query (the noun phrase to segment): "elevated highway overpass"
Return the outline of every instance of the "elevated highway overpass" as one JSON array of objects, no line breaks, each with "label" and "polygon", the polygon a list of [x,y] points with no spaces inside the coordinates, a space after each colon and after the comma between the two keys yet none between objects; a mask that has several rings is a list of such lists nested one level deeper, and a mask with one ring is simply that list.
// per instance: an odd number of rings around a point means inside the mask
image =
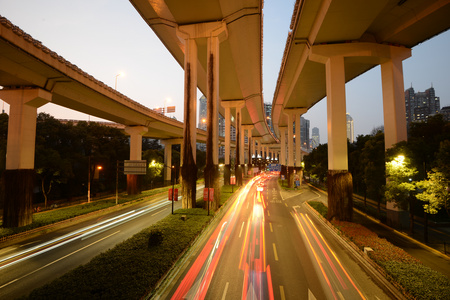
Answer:
[{"label": "elevated highway overpass", "polygon": [[[345,83],[380,64],[382,77],[385,143],[386,149],[407,138],[402,61],[411,56],[411,48],[450,28],[450,1],[404,0],[377,0],[369,1],[329,0],[320,1],[310,0],[298,0],[296,2],[272,104],[272,120],[275,132],[281,141],[281,163],[292,171],[301,162],[300,143],[293,143],[293,123],[297,126],[295,132],[300,131],[300,116],[326,96],[327,102],[327,112],[329,187],[329,207],[333,210],[343,203],[346,194],[345,190],[330,189],[339,185],[336,180],[344,180],[344,189],[351,185],[351,177],[348,173],[346,119]],[[396,210],[391,203],[387,205],[392,211]]]}]

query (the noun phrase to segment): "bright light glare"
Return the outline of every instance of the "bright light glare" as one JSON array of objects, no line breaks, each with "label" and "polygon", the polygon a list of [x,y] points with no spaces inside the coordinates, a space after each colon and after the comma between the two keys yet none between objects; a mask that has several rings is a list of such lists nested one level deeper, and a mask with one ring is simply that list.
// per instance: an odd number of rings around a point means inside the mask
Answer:
[{"label": "bright light glare", "polygon": [[262,217],[264,213],[263,208],[260,204],[255,204],[253,207],[253,216],[257,218],[258,218]]}]

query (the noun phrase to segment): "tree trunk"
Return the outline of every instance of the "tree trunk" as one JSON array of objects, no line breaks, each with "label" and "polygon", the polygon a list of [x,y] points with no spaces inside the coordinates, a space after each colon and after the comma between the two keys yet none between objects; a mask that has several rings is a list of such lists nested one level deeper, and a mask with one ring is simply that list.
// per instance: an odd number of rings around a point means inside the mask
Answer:
[{"label": "tree trunk", "polygon": [[346,170],[341,171],[339,170],[329,170],[327,178],[328,186],[328,208],[327,219],[331,220],[335,219],[341,221],[352,221],[353,203],[352,195],[353,195],[352,179],[352,175]]},{"label": "tree trunk", "polygon": [[32,207],[33,201],[33,190],[35,177],[35,173],[34,169],[18,169],[16,170],[5,170],[3,174],[4,189],[3,227],[7,228],[16,227],[21,227],[32,223],[32,215],[33,211]]}]

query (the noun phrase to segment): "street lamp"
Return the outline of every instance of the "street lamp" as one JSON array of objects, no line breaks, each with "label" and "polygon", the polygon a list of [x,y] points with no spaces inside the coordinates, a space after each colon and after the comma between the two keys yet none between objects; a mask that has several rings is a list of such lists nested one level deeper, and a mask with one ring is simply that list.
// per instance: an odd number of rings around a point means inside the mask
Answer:
[{"label": "street lamp", "polygon": [[121,72],[115,76],[115,90],[117,90],[117,79],[119,76],[123,76],[126,75],[122,72]]}]

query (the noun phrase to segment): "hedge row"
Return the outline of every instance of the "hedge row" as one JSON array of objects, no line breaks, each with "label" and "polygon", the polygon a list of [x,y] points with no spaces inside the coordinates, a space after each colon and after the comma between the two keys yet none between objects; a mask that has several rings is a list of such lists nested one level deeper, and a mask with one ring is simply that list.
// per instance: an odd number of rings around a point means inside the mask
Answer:
[{"label": "hedge row", "polygon": [[[139,299],[155,287],[160,278],[168,271],[179,256],[190,244],[195,237],[199,234],[212,217],[207,215],[204,209],[194,208],[196,209],[181,209],[176,211],[174,215],[170,215],[148,228],[142,231],[111,249],[98,255],[88,263],[77,268],[48,284],[31,292],[27,299]],[[180,215],[186,215],[187,219],[183,221]],[[155,235],[160,237],[155,239]]]},{"label": "hedge row", "polygon": [[[380,237],[375,233],[363,226],[355,223],[339,221],[332,221],[332,224],[354,243],[358,247],[362,250],[365,247],[371,247],[374,251],[368,253],[370,258],[383,268],[389,276],[399,284],[411,295],[416,299],[450,299],[450,280],[444,275],[429,268],[400,248],[393,245],[385,239]],[[312,203],[307,202],[321,214],[325,211],[325,216],[327,208],[323,203],[319,202]]]}]

